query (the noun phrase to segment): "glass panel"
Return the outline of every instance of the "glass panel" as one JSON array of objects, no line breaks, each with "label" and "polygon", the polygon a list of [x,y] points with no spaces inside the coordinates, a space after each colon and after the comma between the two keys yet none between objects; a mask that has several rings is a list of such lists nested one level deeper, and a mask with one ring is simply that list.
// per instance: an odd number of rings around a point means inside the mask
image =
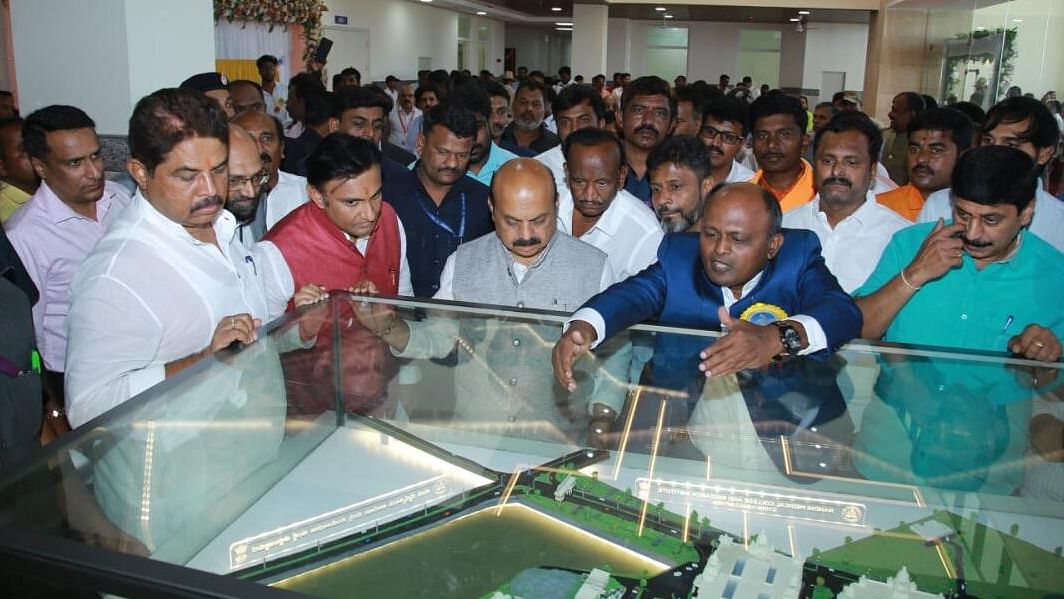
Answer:
[{"label": "glass panel", "polygon": [[471,22],[469,16],[459,16],[458,21],[458,39],[466,40],[470,39]]},{"label": "glass panel", "polygon": [[676,75],[687,72],[687,49],[673,48],[647,48],[645,66],[647,75],[656,75],[671,82]]},{"label": "glass panel", "polygon": [[73,432],[0,480],[0,520],[37,533],[323,597],[348,596],[351,588],[373,588],[375,597],[541,596],[549,586],[570,597],[589,585],[602,594],[688,595],[699,585],[702,596],[754,596],[772,585],[819,597],[852,584],[902,587],[949,596],[963,584],[972,596],[1044,597],[1064,590],[1062,502],[1060,364],[1039,366],[997,355],[854,343],[827,359],[802,358],[707,381],[697,370],[698,354],[718,333],[642,325],[612,339],[576,362],[577,391],[561,390],[551,371],[551,351],[565,316],[555,313],[335,294],[328,302],[282,320],[257,344],[204,361]]},{"label": "glass panel", "polygon": [[777,30],[751,29],[741,29],[739,38],[740,46],[740,51],[780,51],[782,42],[782,33]]},{"label": "glass panel", "polygon": [[648,27],[646,31],[647,40],[646,45],[649,47],[679,47],[686,48],[688,44],[688,29],[675,27]]},{"label": "glass panel", "polygon": [[752,78],[755,90],[759,90],[762,84],[767,84],[774,89],[778,87],[781,55],[779,51],[742,51],[739,55],[739,71],[744,77],[748,75]]},{"label": "glass panel", "polygon": [[[940,102],[971,101],[986,109],[1007,95],[1010,89],[1042,99],[1046,93],[1064,88],[1064,69],[1060,68],[1059,56],[1064,52],[1064,39],[1054,33],[1064,29],[1064,5],[1055,0],[973,0],[947,3],[940,9],[909,9],[888,11],[886,35],[901,42],[899,48],[919,49],[923,56],[918,91],[932,95]],[[926,28],[921,40],[913,40],[913,32]]]}]

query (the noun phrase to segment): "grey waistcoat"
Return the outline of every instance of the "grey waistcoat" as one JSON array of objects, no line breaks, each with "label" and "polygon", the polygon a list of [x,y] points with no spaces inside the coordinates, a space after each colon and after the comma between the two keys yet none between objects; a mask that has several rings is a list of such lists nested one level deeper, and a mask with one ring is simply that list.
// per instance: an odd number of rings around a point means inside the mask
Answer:
[{"label": "grey waistcoat", "polygon": [[[555,383],[551,365],[551,350],[561,331],[558,323],[539,323],[534,318],[520,321],[489,317],[485,319],[464,319],[460,327],[459,362],[456,372],[456,416],[468,422],[507,430],[507,434],[578,442],[585,436],[588,420],[587,393],[568,394]],[[558,231],[519,284],[512,272],[513,259],[495,235],[488,235],[459,247],[456,253],[453,289],[455,299],[462,301],[573,312],[599,290],[607,255],[592,246]]]}]

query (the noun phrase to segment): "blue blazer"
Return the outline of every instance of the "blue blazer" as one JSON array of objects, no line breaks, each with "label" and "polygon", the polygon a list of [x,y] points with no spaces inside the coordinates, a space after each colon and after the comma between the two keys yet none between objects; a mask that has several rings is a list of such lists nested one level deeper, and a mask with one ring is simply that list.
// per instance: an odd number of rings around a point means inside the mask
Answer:
[{"label": "blue blazer", "polygon": [[[605,319],[606,338],[637,323],[656,318],[657,324],[719,330],[718,308],[724,304],[721,288],[710,281],[703,268],[699,250],[699,236],[693,233],[666,235],[658,250],[658,261],[640,273],[614,285],[589,300],[584,306],[596,310]],[[820,252],[821,247],[815,234],[809,231],[783,229],[784,241],[776,257],[767,264],[758,285],[728,310],[736,318],[752,304],[762,302],[779,306],[789,315],[802,314],[816,319],[823,329],[828,341],[827,351],[832,353],[845,343],[860,334],[862,315],[852,298],[840,288],[836,279],[827,268]]]}]

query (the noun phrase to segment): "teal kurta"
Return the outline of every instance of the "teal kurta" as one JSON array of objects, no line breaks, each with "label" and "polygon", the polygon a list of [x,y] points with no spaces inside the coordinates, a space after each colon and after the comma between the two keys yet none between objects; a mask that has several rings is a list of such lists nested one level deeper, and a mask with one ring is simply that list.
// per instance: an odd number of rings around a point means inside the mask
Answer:
[{"label": "teal kurta", "polygon": [[[1008,351],[1007,342],[1031,323],[1051,329],[1058,339],[1064,338],[1064,302],[1060,299],[1064,286],[1064,255],[1030,232],[1023,232],[1018,250],[1006,260],[988,265],[981,270],[976,269],[975,261],[964,253],[961,265],[937,280],[926,283],[899,312],[885,332],[883,341],[991,351]],[[922,223],[899,231],[887,246],[876,268],[864,285],[854,292],[855,296],[868,295],[878,290],[910,263],[935,223]]]}]

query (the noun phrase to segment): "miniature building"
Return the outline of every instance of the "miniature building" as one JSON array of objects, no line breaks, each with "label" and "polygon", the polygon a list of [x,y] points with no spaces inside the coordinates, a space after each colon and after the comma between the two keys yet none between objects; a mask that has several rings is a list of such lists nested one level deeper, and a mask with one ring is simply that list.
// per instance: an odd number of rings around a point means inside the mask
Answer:
[{"label": "miniature building", "polygon": [[[574,596],[574,599],[599,599],[606,590],[609,583],[610,576],[607,571],[595,568],[588,574],[584,583]],[[567,480],[573,480],[571,477]]]},{"label": "miniature building", "polygon": [[576,483],[576,478],[570,475],[560,484],[556,488],[554,495],[555,501],[563,501],[566,495],[570,494]]},{"label": "miniature building", "polygon": [[717,549],[710,557],[702,573],[697,576],[693,584],[692,596],[701,598],[742,599],[797,599],[801,586],[804,559],[799,555],[791,557],[777,552],[769,542],[765,533],[760,533],[748,549],[737,543],[728,535],[722,535]]},{"label": "miniature building", "polygon": [[919,591],[916,585],[911,579],[907,569],[903,567],[895,577],[891,577],[885,582],[875,581],[862,576],[857,583],[850,584],[840,592],[839,599],[917,599],[942,597],[941,595],[931,594]]}]

